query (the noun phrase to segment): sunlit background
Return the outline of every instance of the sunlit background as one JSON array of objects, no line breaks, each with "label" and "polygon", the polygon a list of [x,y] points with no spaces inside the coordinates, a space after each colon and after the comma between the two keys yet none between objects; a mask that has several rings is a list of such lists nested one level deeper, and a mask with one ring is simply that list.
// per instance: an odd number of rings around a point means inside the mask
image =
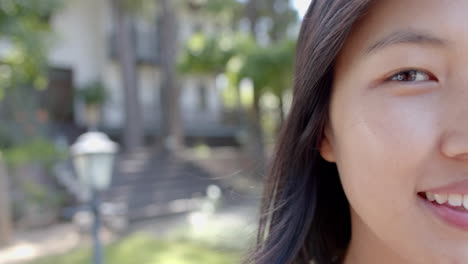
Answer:
[{"label": "sunlit background", "polygon": [[309,5],[310,5],[311,0],[293,0],[293,3],[292,3],[295,9],[298,11],[299,15],[301,18],[304,17],[305,14]]},{"label": "sunlit background", "polygon": [[311,1],[303,0],[45,0],[36,1],[0,0],[0,178],[0,263],[51,264],[91,264],[94,245],[91,234],[94,217],[89,205],[94,194],[78,174],[82,170],[75,165],[72,146],[81,134],[91,131],[103,133],[119,145],[113,166],[111,185],[101,192],[101,201],[93,204],[103,216],[99,235],[104,245],[105,264],[239,264],[255,241],[262,182],[277,135],[290,107],[295,45],[301,21]]}]

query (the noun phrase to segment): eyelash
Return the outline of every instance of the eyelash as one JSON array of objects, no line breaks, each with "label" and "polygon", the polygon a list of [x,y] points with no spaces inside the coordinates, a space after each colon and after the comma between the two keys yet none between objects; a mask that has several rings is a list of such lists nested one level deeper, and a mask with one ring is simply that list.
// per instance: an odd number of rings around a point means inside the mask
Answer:
[{"label": "eyelash", "polygon": [[[424,81],[432,81],[437,80],[434,76],[429,73],[425,71],[414,69],[406,69],[408,70],[404,70],[400,71],[386,79],[386,81],[391,81],[407,83],[414,83]],[[399,75],[408,74],[410,75],[410,77],[416,78],[418,73],[422,73],[422,74],[426,75],[428,80],[422,80],[406,81],[402,79],[404,78],[398,78]],[[411,73],[412,71],[413,75],[411,77]]]}]

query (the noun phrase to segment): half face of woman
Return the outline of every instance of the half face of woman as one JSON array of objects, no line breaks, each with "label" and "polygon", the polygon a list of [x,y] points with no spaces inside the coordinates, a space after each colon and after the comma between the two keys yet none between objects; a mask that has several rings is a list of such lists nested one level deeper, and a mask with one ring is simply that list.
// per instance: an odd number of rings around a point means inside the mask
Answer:
[{"label": "half face of woman", "polygon": [[322,156],[330,162],[336,162],[344,189],[351,205],[352,225],[352,239],[345,263],[434,263],[441,264],[468,263],[468,0],[379,0],[356,26],[337,60],[329,121],[321,149]]}]

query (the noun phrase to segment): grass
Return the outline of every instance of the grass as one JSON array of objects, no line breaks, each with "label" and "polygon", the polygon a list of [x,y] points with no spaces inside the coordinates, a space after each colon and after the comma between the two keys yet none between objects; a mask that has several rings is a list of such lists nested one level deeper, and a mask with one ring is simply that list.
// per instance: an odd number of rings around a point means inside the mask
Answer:
[{"label": "grass", "polygon": [[[106,247],[105,257],[106,263],[115,264],[215,264],[236,264],[240,263],[239,254],[231,252],[224,252],[204,247],[188,241],[160,241],[144,234],[136,234],[125,239],[110,245]],[[77,250],[65,255],[48,257],[31,262],[30,264],[91,264],[91,253],[89,249]]]}]

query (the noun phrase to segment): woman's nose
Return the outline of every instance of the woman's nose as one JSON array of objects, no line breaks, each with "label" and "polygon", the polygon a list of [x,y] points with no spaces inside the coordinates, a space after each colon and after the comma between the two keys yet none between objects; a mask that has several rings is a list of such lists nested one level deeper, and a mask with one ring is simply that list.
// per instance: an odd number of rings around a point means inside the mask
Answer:
[{"label": "woman's nose", "polygon": [[463,132],[465,133],[452,133],[451,135],[447,135],[444,139],[442,146],[442,150],[441,150],[444,155],[450,158],[460,160],[464,160],[468,162],[468,131]]},{"label": "woman's nose", "polygon": [[468,87],[465,85],[465,89],[455,95],[448,101],[441,124],[443,124],[444,135],[442,139],[441,152],[446,156],[453,159],[468,161]]}]

